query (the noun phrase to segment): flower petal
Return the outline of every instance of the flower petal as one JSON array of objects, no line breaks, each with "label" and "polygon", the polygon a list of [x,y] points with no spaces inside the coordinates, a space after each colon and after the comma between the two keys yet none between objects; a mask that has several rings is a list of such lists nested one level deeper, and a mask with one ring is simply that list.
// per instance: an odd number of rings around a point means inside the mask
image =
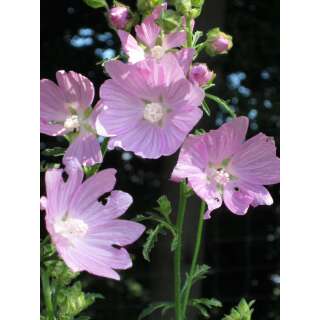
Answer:
[{"label": "flower petal", "polygon": [[64,95],[66,102],[72,104],[72,107],[78,110],[84,110],[91,106],[94,98],[94,87],[92,83],[89,79],[82,75],[73,71],[67,72],[63,70],[59,70],[56,74],[57,81]]},{"label": "flower petal", "polygon": [[116,175],[116,169],[106,169],[97,173],[93,176],[86,180],[78,189],[76,193],[73,197],[70,203],[70,214],[76,218],[86,214],[86,210],[93,204],[98,201],[98,198],[105,193],[110,192],[113,188],[116,182],[115,173]]},{"label": "flower petal", "polygon": [[158,36],[159,36],[161,29],[155,22],[153,16],[148,16],[150,17],[145,18],[141,24],[142,25],[136,25],[135,28],[136,34],[139,40],[144,43],[144,44],[150,48],[152,48],[155,44]]},{"label": "flower petal", "polygon": [[[63,125],[68,113],[65,107],[64,97],[61,90],[55,83],[50,80],[46,79],[42,79],[40,83],[40,130],[42,133],[54,136],[59,135],[63,135],[66,131]],[[61,122],[61,124],[51,124],[51,122]]]},{"label": "flower petal", "polygon": [[87,236],[90,241],[100,242],[104,244],[123,246],[129,245],[137,240],[141,236],[145,229],[144,225],[132,221],[116,219],[117,220],[110,220],[104,224],[98,223],[95,227],[90,226],[90,229]]},{"label": "flower petal", "polygon": [[222,204],[222,199],[220,194],[216,189],[215,183],[213,182],[210,183],[207,179],[207,175],[204,173],[200,174],[202,175],[193,175],[189,177],[188,178],[188,182],[190,186],[199,197],[204,201],[205,201],[208,207],[207,212],[206,210],[204,219],[210,219],[211,217],[211,212],[216,209],[220,207]]},{"label": "flower petal", "polygon": [[136,40],[130,33],[120,30],[118,30],[118,35],[120,39],[122,46],[123,51],[128,55],[130,64],[131,63],[135,63],[141,61],[145,59],[145,54],[143,48],[139,46]]},{"label": "flower petal", "polygon": [[222,125],[219,129],[215,130],[211,130],[205,137],[209,152],[209,157],[213,164],[221,164],[222,161],[229,158],[238,151],[241,145],[245,138],[248,127],[249,122],[247,117],[239,117],[231,121]]},{"label": "flower petal", "polygon": [[273,139],[261,133],[260,133],[245,142],[232,158],[229,166],[232,173],[236,176],[241,178],[241,179],[253,184],[264,185],[277,184],[280,180],[280,160],[276,155],[276,148]]},{"label": "flower petal", "polygon": [[47,216],[45,217],[49,219],[63,216],[68,211],[69,203],[79,187],[82,181],[83,177],[83,173],[80,167],[72,167],[70,166],[66,168],[68,174],[68,178],[65,183],[62,177],[63,169],[51,169],[46,172],[45,179],[47,198],[46,206],[46,210]]},{"label": "flower petal", "polygon": [[122,134],[132,130],[143,117],[143,111],[144,105],[142,101],[136,97],[131,95],[120,87],[114,80],[106,80],[100,89],[100,95],[103,106],[97,118],[96,125],[97,134],[104,136],[112,136]]},{"label": "flower petal", "polygon": [[180,66],[183,70],[184,74],[187,75],[188,73],[193,60],[194,52],[195,54],[195,49],[191,48],[184,48],[174,53],[175,56]]},{"label": "flower petal", "polygon": [[166,35],[163,40],[163,45],[166,50],[182,46],[186,41],[186,32],[184,31],[179,31],[175,32],[172,32]]},{"label": "flower petal", "polygon": [[66,151],[63,159],[63,163],[65,163],[71,159],[76,159],[84,166],[92,166],[97,163],[101,163],[103,160],[99,142],[94,134],[90,133],[81,133],[70,145]]}]

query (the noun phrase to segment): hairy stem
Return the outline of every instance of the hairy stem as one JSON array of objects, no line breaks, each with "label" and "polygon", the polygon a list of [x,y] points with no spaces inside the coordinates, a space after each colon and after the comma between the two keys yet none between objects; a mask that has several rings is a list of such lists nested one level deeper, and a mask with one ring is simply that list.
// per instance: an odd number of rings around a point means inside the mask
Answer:
[{"label": "hairy stem", "polygon": [[[192,262],[190,270],[189,275],[192,275],[194,272],[196,267],[199,254],[200,250],[203,231],[204,221],[204,214],[206,206],[205,202],[203,200],[201,203],[199,215],[199,219],[198,223],[196,239]],[[183,296],[182,311],[182,315],[184,319],[185,317],[187,308],[189,300],[189,298],[192,286],[192,281],[191,277],[189,281],[187,284],[185,292]]]},{"label": "hairy stem", "polygon": [[48,319],[49,320],[54,320],[54,311],[52,301],[52,293],[51,289],[48,275],[45,269],[41,268],[41,280],[43,293],[45,305],[46,307],[46,311]]},{"label": "hairy stem", "polygon": [[176,223],[178,241],[174,257],[174,273],[175,279],[174,283],[175,287],[175,310],[176,320],[182,320],[181,297],[181,264],[182,242],[183,224],[187,200],[186,191],[186,186],[184,181],[180,183],[179,196],[179,204],[177,220],[177,225]]}]

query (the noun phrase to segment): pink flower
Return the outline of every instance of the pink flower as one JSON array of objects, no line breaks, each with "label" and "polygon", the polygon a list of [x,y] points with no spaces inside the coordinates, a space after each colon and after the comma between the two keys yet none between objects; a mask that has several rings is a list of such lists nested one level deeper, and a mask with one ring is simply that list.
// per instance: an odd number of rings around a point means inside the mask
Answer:
[{"label": "pink flower", "polygon": [[[182,46],[186,41],[186,31],[175,31],[160,37],[161,28],[157,25],[156,21],[160,16],[161,12],[167,9],[165,5],[161,5],[156,7],[150,16],[146,17],[141,24],[135,27],[136,34],[138,42],[133,36],[127,32],[119,30],[118,33],[124,51],[128,56],[130,63],[135,63],[143,60],[147,57],[152,57],[160,60],[168,50]],[[139,43],[143,45],[143,47],[139,45]]]},{"label": "pink flower", "polygon": [[190,71],[189,73],[189,77],[190,81],[199,86],[202,86],[208,83],[213,77],[214,73],[208,69],[207,65],[203,63],[199,63],[192,66]]},{"label": "pink flower", "polygon": [[[84,271],[100,276],[120,280],[119,274],[114,269],[124,270],[132,267],[132,262],[127,250],[122,247],[132,243],[138,239],[146,228],[142,225],[131,221],[118,219],[132,203],[132,196],[122,191],[112,190],[116,182],[115,169],[107,169],[99,172],[82,183],[83,173],[79,165],[73,165],[69,163],[67,170],[68,178],[65,183],[62,175],[63,169],[52,169],[47,171],[45,178],[47,195],[46,202],[43,197],[41,202],[46,211],[45,221],[47,229],[59,254],[73,272]],[[97,199],[107,192],[111,192],[105,205]]]},{"label": "pink flower", "polygon": [[126,26],[129,20],[129,11],[127,7],[123,6],[116,6],[112,8],[111,8],[109,12],[108,13],[109,20],[112,26],[117,29],[125,29]]},{"label": "pink flower", "polygon": [[56,74],[58,85],[47,79],[41,79],[40,118],[40,125],[41,133],[53,136],[66,135],[73,132],[77,133],[75,140],[71,143],[64,156],[64,163],[66,159],[75,158],[83,165],[90,166],[102,162],[102,156],[99,143],[96,138],[93,122],[97,116],[98,108],[96,108],[92,111],[91,105],[94,98],[94,87],[90,80],[78,73],[72,71],[68,72],[62,71],[58,71]]},{"label": "pink flower", "polygon": [[203,89],[193,85],[185,77],[184,73],[173,54],[169,53],[159,60],[150,58],[135,64],[125,64],[119,61],[110,61],[104,66],[112,79],[104,82],[100,89],[101,100],[104,105],[103,109],[97,117],[96,128],[99,135],[110,137],[108,148],[120,147],[145,158],[156,158],[173,154],[181,145],[185,138],[202,116],[202,112],[199,107],[204,97]]},{"label": "pink flower", "polygon": [[171,179],[177,181],[187,178],[190,186],[198,196],[206,202],[208,206],[206,214],[206,218],[210,218],[210,213],[215,209],[221,206],[223,200],[225,204],[231,212],[241,215],[246,213],[250,205],[254,207],[261,205],[271,205],[273,200],[267,189],[262,185],[269,185],[279,183],[280,160],[276,155],[276,148],[273,140],[265,135],[260,133],[245,142],[245,137],[248,127],[248,118],[244,117],[239,117],[223,125],[218,130],[213,130],[203,135],[188,137],[181,150],[178,161],[173,171]]}]

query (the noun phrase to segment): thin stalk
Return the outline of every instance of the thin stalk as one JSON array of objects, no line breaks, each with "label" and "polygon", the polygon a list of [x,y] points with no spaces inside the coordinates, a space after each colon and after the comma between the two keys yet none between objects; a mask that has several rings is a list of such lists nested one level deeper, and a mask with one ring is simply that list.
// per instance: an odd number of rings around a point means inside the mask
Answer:
[{"label": "thin stalk", "polygon": [[174,256],[174,269],[175,301],[175,310],[176,320],[182,320],[181,305],[181,263],[182,245],[182,241],[183,225],[186,206],[187,201],[186,190],[185,182],[184,181],[180,183],[179,196],[179,204],[177,220],[177,225],[176,223],[178,241]]},{"label": "thin stalk", "polygon": [[41,280],[43,293],[45,305],[46,307],[46,311],[48,319],[49,320],[54,320],[54,311],[52,301],[52,293],[51,289],[48,275],[46,271],[47,270],[41,269]]},{"label": "thin stalk", "polygon": [[191,29],[191,18],[189,17],[187,17],[186,20],[187,37],[187,47],[192,48],[193,38],[193,33]]},{"label": "thin stalk", "polygon": [[224,108],[234,119],[236,116],[236,114],[228,104],[222,99],[213,95],[206,93],[205,96],[210,99],[214,101]]},{"label": "thin stalk", "polygon": [[[206,206],[205,202],[203,200],[201,203],[199,215],[199,219],[198,223],[196,239],[192,262],[189,274],[190,275],[194,274],[200,250],[203,231],[204,221],[204,214]],[[189,300],[189,298],[192,286],[192,281],[188,281],[185,292],[183,298],[182,308],[182,312],[183,320],[185,317],[187,308]]]}]

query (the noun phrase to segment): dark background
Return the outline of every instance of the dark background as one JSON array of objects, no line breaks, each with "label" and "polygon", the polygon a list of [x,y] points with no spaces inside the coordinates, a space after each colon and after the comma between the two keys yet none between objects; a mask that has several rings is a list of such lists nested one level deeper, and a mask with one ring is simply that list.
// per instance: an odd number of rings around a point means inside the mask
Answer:
[{"label": "dark background", "polygon": [[[197,20],[196,29],[206,30],[217,26],[233,36],[234,46],[229,55],[212,58],[202,55],[199,60],[207,63],[218,75],[213,93],[229,101],[239,115],[247,115],[251,121],[249,137],[260,131],[274,137],[279,147],[279,1],[229,0],[207,0],[201,17]],[[217,320],[243,297],[256,300],[254,316],[256,320],[278,320],[279,316],[279,186],[269,188],[274,198],[274,205],[270,207],[265,206],[250,210],[246,216],[242,217],[231,214],[224,207],[214,212],[212,219],[205,222],[205,239],[202,246],[201,260],[212,267],[212,273],[193,291],[196,296],[214,297],[222,301],[225,306],[212,316]],[[98,89],[106,78],[98,61],[119,54],[119,41],[108,27],[103,11],[90,9],[79,0],[61,0],[55,1],[41,0],[41,78],[55,79],[55,72],[60,69],[77,71],[89,77]],[[105,300],[98,301],[86,312],[95,319],[133,320],[150,301],[160,301],[172,299],[172,260],[168,242],[163,236],[151,254],[151,263],[146,262],[140,254],[144,237],[128,250],[134,254],[134,268],[122,273],[122,282],[117,282],[85,274],[81,275],[87,290],[104,294]],[[113,167],[118,170],[116,187],[131,194],[136,200],[125,216],[131,218],[152,208],[160,195],[167,194],[172,202],[177,202],[177,185],[167,181],[178,155],[156,160],[144,160],[124,151],[113,151],[106,154],[103,167]],[[185,256],[184,267],[188,269],[192,254],[199,201],[195,198],[190,201],[185,227]],[[218,128],[228,117],[217,105],[211,104],[213,112],[210,118],[205,118],[197,127],[207,129]],[[64,140],[41,135],[41,148],[66,145]],[[122,1],[132,7],[136,1]],[[155,314],[152,319],[160,319],[161,315]],[[54,160],[42,157],[45,162]],[[198,319],[194,314],[188,319]],[[42,233],[45,233],[42,220]]]}]

